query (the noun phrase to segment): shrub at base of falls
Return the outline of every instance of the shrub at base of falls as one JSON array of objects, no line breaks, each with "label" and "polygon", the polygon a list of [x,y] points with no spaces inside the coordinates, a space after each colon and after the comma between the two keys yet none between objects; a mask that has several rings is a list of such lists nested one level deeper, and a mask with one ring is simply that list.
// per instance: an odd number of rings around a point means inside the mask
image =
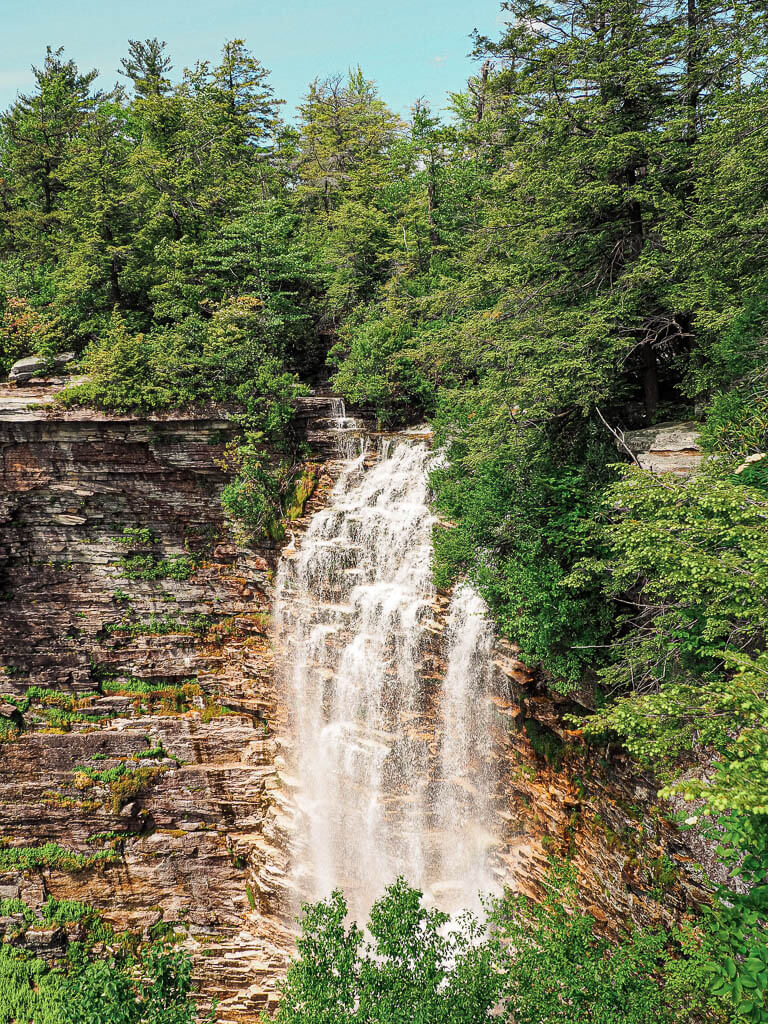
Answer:
[{"label": "shrub at base of falls", "polygon": [[494,946],[483,940],[480,925],[468,914],[457,927],[448,928],[450,916],[421,906],[421,894],[400,879],[373,905],[368,922],[369,940],[355,923],[346,925],[348,909],[342,893],[337,891],[328,900],[305,906],[297,959],[288,972],[275,1024],[339,1024],[343,1021],[382,1024],[411,1021],[449,1021],[453,1024],[471,1024],[489,1019],[489,1013],[500,997],[500,979],[494,964]]},{"label": "shrub at base of falls", "polygon": [[[12,935],[6,926],[6,941],[0,944],[0,1024],[193,1024],[201,1019],[191,993],[191,963],[187,955],[162,939],[143,944],[129,933],[116,934],[102,922],[97,912],[85,904],[48,899],[39,917],[21,900],[0,900],[0,916],[16,925]],[[73,929],[78,939],[61,938],[66,947],[43,960],[36,952],[35,930],[56,928]],[[28,930],[31,949],[25,947]]]},{"label": "shrub at base of falls", "polygon": [[495,903],[488,918],[497,938],[500,968],[504,974],[503,997],[507,1019],[514,1024],[585,1024],[599,1020],[603,1024],[725,1024],[733,1021],[733,1007],[728,999],[711,993],[710,978],[713,943],[708,933],[686,925],[674,931],[645,929],[613,942],[598,935],[596,920],[578,909],[575,870],[566,864],[553,866],[544,900],[539,903],[522,896],[511,895]]},{"label": "shrub at base of falls", "polygon": [[371,910],[366,937],[357,924],[346,925],[347,905],[340,891],[325,901],[305,906],[297,957],[286,978],[275,1024],[408,1024],[412,1021],[451,1024],[480,1024],[500,1019],[518,1024],[733,1024],[733,1010],[727,993],[712,995],[709,986],[712,941],[709,934],[686,926],[675,932],[652,930],[637,932],[614,943],[597,935],[595,919],[577,909],[575,875],[568,865],[553,865],[546,896],[541,903],[513,894],[491,902],[485,924],[468,912],[456,918],[422,907],[420,894],[401,879],[389,887]]}]

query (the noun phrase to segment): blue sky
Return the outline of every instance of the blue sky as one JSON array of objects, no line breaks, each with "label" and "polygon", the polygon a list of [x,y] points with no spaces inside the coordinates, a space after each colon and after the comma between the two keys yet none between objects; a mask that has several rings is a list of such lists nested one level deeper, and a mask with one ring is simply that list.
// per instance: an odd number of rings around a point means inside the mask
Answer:
[{"label": "blue sky", "polygon": [[293,109],[312,78],[325,76],[359,63],[368,77],[377,80],[383,98],[398,112],[406,115],[414,99],[425,96],[435,108],[444,106],[447,91],[461,89],[474,64],[468,57],[472,29],[494,36],[501,20],[498,0],[381,0],[375,3],[345,0],[229,0],[51,0],[0,0],[0,110],[32,85],[31,63],[41,63],[46,44],[60,46],[83,68],[99,68],[101,85],[112,85],[128,38],[158,37],[167,41],[169,51],[178,70],[200,58],[214,59],[221,44],[227,38],[244,37],[254,53],[271,71],[276,93],[287,101],[287,113]]}]

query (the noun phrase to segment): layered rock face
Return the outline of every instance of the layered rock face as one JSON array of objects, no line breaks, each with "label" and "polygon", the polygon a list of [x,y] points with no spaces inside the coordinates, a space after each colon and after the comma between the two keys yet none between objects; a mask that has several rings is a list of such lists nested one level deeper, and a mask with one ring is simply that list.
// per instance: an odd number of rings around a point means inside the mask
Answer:
[{"label": "layered rock face", "polygon": [[[221,413],[144,419],[61,411],[50,406],[51,388],[0,390],[0,692],[17,700],[0,706],[7,741],[0,744],[0,839],[19,849],[50,842],[82,856],[75,864],[38,855],[38,862],[0,870],[0,896],[21,896],[36,907],[49,895],[93,903],[115,927],[145,931],[162,920],[184,935],[203,994],[218,999],[220,1020],[253,1021],[276,1004],[276,986],[293,947],[297,889],[291,860],[295,806],[285,692],[273,669],[281,638],[270,628],[278,546],[247,547],[239,543],[222,516],[220,492],[227,478],[223,455],[233,429]],[[497,645],[493,655],[491,731],[497,770],[493,802],[504,835],[495,861],[498,880],[535,896],[541,892],[550,853],[573,855],[584,901],[610,932],[628,921],[669,920],[699,896],[682,839],[652,810],[652,787],[618,756],[584,749],[562,722],[575,705],[553,699],[508,646]],[[300,412],[319,467],[319,484],[288,544],[290,554],[339,473],[329,398],[315,396]],[[437,593],[432,610],[435,626],[418,651],[417,677],[425,689],[424,742],[434,743],[434,712],[445,667],[445,626],[451,598]]]},{"label": "layered rock face", "polygon": [[[4,743],[0,763],[0,835],[14,845],[35,846],[48,841],[89,856],[116,847],[119,864],[73,872],[42,870],[33,883],[12,871],[0,876],[2,895],[30,892],[93,902],[113,925],[144,930],[162,919],[185,928],[205,994],[220,998],[222,1019],[252,1019],[268,1003],[292,942],[273,895],[272,876],[281,872],[284,852],[270,848],[277,784],[273,725],[276,715],[268,626],[270,581],[278,553],[272,546],[256,550],[240,547],[224,523],[219,495],[227,476],[221,465],[233,429],[222,415],[145,419],[47,411],[51,390],[18,388],[0,394],[0,652],[2,693],[24,695],[30,686],[42,688],[24,715],[24,730],[15,742]],[[113,768],[123,771],[122,777],[108,781]]]}]

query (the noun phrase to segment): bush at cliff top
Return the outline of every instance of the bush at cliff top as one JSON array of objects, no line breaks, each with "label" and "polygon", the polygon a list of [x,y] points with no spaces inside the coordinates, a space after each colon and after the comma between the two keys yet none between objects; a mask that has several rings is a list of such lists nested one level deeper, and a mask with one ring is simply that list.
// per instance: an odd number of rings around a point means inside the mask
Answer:
[{"label": "bush at cliff top", "polygon": [[63,340],[59,325],[49,317],[39,312],[25,299],[10,295],[5,301],[3,309],[0,302],[0,374],[0,380],[5,378],[14,362],[28,356],[37,356],[50,357],[60,350]]},{"label": "bush at cliff top", "polygon": [[129,323],[118,311],[112,313],[106,333],[88,347],[81,362],[89,380],[65,390],[62,400],[65,405],[91,406],[107,410],[147,412],[213,402],[241,409],[253,422],[248,426],[274,434],[291,422],[294,397],[303,391],[294,374],[286,371],[280,357],[273,349],[270,318],[259,299],[251,296],[239,296],[210,309],[206,317],[194,313],[171,328],[157,329],[146,334],[132,330]]}]

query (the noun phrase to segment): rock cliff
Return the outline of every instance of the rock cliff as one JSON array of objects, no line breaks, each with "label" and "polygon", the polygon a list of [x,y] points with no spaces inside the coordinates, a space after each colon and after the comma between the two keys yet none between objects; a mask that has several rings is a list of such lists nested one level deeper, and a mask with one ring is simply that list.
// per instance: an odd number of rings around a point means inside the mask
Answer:
[{"label": "rock cliff", "polygon": [[[221,411],[147,418],[61,411],[50,403],[55,386],[0,389],[0,691],[7,699],[0,707],[0,841],[0,896],[20,896],[36,907],[49,895],[92,902],[114,926],[144,931],[161,921],[172,924],[192,953],[199,985],[207,998],[218,998],[221,1021],[252,1021],[276,1003],[275,987],[292,949],[296,898],[289,881],[289,782],[277,731],[284,715],[274,679],[270,612],[278,550],[272,543],[248,548],[236,539],[222,515],[219,493],[227,478],[222,459],[233,429]],[[504,763],[499,799],[505,823],[502,879],[531,894],[540,893],[549,854],[569,852],[576,859],[584,902],[610,932],[628,921],[668,920],[700,896],[682,838],[653,809],[653,786],[618,755],[586,750],[562,722],[575,705],[552,697],[509,647],[498,645],[495,663],[495,744]],[[320,506],[335,476],[334,451],[327,428],[328,400],[321,396],[302,405],[304,428],[320,470],[318,487],[296,528],[297,532]],[[32,867],[15,864],[13,849],[38,848],[46,842],[81,856],[67,861],[39,853]],[[442,657],[439,633],[420,668],[426,686],[440,674]],[[435,618],[445,617],[447,596],[437,596]]]}]

